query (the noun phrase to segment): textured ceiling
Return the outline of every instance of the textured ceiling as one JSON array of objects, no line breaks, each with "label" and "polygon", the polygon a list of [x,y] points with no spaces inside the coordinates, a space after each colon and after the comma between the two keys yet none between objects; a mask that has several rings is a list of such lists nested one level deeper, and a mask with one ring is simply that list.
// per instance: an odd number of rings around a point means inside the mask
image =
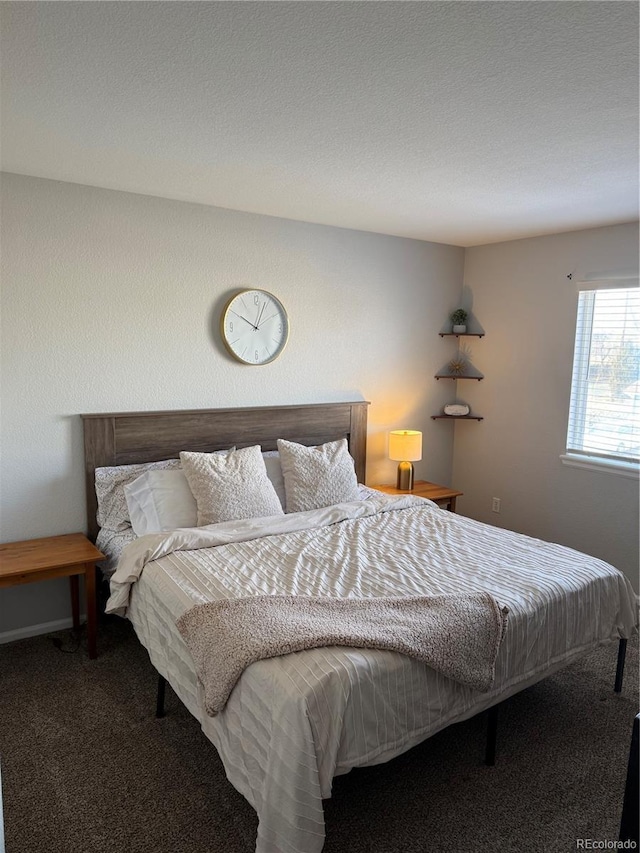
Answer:
[{"label": "textured ceiling", "polygon": [[637,219],[638,206],[638,5],[634,2],[514,2],[2,2],[1,168],[8,171],[314,222],[462,245],[470,245]]}]

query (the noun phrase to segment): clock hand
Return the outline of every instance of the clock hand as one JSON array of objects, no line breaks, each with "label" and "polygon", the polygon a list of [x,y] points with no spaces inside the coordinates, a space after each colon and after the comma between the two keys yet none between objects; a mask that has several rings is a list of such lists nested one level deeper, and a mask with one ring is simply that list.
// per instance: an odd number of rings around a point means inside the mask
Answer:
[{"label": "clock hand", "polygon": [[274,317],[277,316],[277,312],[262,320],[262,322],[258,325],[262,325],[267,322]]},{"label": "clock hand", "polygon": [[259,329],[258,328],[258,327],[252,323],[242,315],[237,314],[237,312],[232,312],[236,314],[236,316],[248,323],[255,330]]},{"label": "clock hand", "polygon": [[260,324],[260,319],[264,310],[266,303],[267,302],[263,302],[263,303],[256,321],[256,325],[255,327],[256,331],[259,328]]}]

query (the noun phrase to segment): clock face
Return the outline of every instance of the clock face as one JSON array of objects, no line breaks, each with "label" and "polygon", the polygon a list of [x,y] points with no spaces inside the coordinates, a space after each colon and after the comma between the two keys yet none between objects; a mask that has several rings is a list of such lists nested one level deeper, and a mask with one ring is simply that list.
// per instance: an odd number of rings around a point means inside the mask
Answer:
[{"label": "clock face", "polygon": [[226,305],[221,318],[221,329],[223,341],[231,354],[243,363],[258,365],[269,363],[279,356],[286,344],[289,332],[289,327],[287,313],[280,301],[270,293],[262,290],[245,290],[232,297]]}]

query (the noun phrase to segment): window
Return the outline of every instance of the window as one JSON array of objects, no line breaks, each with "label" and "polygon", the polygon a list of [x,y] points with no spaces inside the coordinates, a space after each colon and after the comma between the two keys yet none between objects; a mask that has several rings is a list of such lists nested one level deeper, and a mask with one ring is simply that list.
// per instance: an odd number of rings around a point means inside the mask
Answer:
[{"label": "window", "polygon": [[579,291],[578,311],[567,442],[567,454],[561,458],[569,464],[602,465],[637,473],[640,457],[640,289],[633,287]]}]

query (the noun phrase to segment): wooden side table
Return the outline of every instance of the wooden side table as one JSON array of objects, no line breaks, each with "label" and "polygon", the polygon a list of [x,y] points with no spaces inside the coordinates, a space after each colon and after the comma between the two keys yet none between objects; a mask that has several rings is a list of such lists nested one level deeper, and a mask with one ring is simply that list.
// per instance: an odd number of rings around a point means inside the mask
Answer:
[{"label": "wooden side table", "polygon": [[456,509],[456,498],[464,493],[451,489],[447,487],[421,480],[415,481],[413,490],[409,491],[399,490],[393,486],[384,484],[371,486],[375,489],[390,495],[395,495],[412,494],[429,499],[440,505],[444,505],[446,509],[455,513]]},{"label": "wooden side table", "polygon": [[70,580],[72,611],[74,630],[80,627],[79,602],[79,576],[84,574],[85,582],[88,644],[89,658],[97,657],[97,620],[95,564],[105,557],[83,534],[76,533],[45,538],[0,544],[0,588],[67,576]]}]

